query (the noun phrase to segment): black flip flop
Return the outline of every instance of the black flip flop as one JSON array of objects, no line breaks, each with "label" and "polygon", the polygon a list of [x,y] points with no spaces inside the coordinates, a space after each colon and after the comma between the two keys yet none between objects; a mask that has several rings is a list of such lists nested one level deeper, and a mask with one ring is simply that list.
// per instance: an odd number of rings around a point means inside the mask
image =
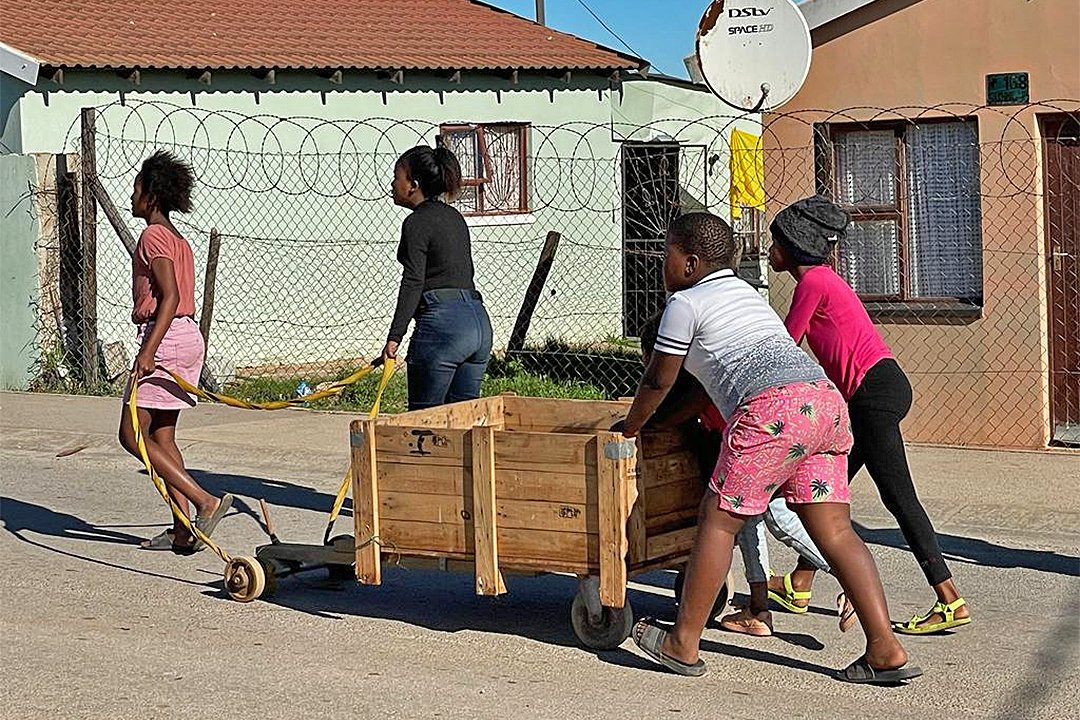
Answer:
[{"label": "black flip flop", "polygon": [[637,623],[633,632],[633,638],[638,647],[650,658],[671,672],[684,676],[697,677],[704,675],[707,670],[705,663],[699,659],[695,664],[688,664],[680,661],[664,653],[662,649],[663,640],[669,634],[665,630],[659,627],[652,618],[646,618]]},{"label": "black flip flop", "polygon": [[151,551],[171,551],[179,555],[191,555],[199,550],[193,545],[178,545],[173,542],[174,534],[171,529],[166,529],[157,535],[140,543],[139,549]]},{"label": "black flip flop", "polygon": [[868,663],[865,657],[861,657],[843,670],[837,673],[837,679],[846,682],[861,684],[892,685],[905,682],[923,675],[923,671],[918,666],[907,666],[895,669],[881,670],[872,668]]}]

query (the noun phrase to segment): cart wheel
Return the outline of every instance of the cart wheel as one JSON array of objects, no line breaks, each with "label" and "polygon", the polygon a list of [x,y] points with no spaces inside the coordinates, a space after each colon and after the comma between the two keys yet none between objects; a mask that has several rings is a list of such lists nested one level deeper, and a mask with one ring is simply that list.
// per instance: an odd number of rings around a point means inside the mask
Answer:
[{"label": "cart wheel", "polygon": [[[725,610],[730,597],[730,590],[726,581],[721,587],[713,607],[711,617],[714,619],[718,618]],[[674,591],[676,606],[680,605],[683,588],[685,581],[685,569],[680,569],[677,574],[674,584]]]},{"label": "cart wheel", "polygon": [[267,575],[262,564],[254,558],[246,556],[238,556],[230,559],[226,566],[224,575],[227,592],[234,600],[245,603],[253,601],[262,595],[266,587],[266,581]]},{"label": "cart wheel", "polygon": [[599,621],[594,623],[590,618],[586,601],[582,593],[578,592],[574,598],[571,609],[571,621],[576,637],[585,647],[596,650],[612,650],[618,647],[630,636],[633,626],[633,613],[628,601],[622,609],[603,607]]}]

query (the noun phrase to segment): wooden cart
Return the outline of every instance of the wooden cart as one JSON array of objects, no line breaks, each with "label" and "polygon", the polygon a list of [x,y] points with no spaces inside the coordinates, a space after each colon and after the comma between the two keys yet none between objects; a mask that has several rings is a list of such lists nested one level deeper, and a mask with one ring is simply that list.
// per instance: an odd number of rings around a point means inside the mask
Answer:
[{"label": "wooden cart", "polygon": [[379,585],[383,560],[433,559],[443,566],[462,565],[474,570],[476,593],[493,596],[506,592],[504,573],[574,573],[582,579],[570,613],[576,636],[589,648],[616,648],[631,632],[632,614],[626,600],[627,577],[650,570],[679,567],[687,560],[696,532],[696,516],[704,488],[696,455],[678,431],[650,432],[635,442],[607,430],[629,410],[629,403],[543,399],[504,395],[371,420],[356,420],[351,425],[356,577],[362,584]]}]

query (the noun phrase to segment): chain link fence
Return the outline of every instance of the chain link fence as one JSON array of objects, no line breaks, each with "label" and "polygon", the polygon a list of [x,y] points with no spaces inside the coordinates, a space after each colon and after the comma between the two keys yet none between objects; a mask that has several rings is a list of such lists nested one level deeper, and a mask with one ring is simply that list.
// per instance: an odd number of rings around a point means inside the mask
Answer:
[{"label": "chain link fence", "polygon": [[[854,223],[835,260],[837,270],[858,291],[916,387],[916,405],[908,424],[910,438],[929,442],[1026,447],[1080,440],[1080,365],[1077,236],[1080,178],[1076,100],[1023,108],[938,107],[667,120],[640,127],[605,124],[440,126],[426,121],[379,118],[335,121],[246,115],[153,103],[113,104],[85,112],[68,137],[70,153],[42,161],[35,201],[41,218],[37,388],[107,391],[123,380],[136,351],[131,312],[130,244],[140,231],[126,207],[141,160],[161,147],[191,162],[198,176],[193,213],[173,218],[195,249],[201,325],[209,340],[206,382],[227,388],[273,380],[278,393],[335,378],[378,354],[385,339],[401,273],[394,256],[404,212],[388,198],[393,165],[400,153],[415,144],[445,142],[461,159],[468,186],[458,205],[470,218],[477,284],[492,316],[498,355],[492,374],[519,372],[565,384],[588,397],[631,395],[640,375],[637,328],[665,302],[661,272],[664,230],[678,213],[703,208],[731,219],[744,250],[740,271],[784,314],[790,301],[791,279],[769,276],[767,222],[782,205],[815,192],[830,195],[851,211]],[[761,208],[730,208],[733,127],[762,136],[765,198]]]}]

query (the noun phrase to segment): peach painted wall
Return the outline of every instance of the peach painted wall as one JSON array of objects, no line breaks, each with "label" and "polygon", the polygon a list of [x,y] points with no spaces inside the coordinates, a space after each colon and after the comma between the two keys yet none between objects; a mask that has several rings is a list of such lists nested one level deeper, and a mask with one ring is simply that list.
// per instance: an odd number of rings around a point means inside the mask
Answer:
[{"label": "peach painted wall", "polygon": [[[857,12],[815,32],[816,43],[827,35],[839,36],[815,47],[810,74],[801,92],[775,116],[766,116],[765,151],[771,215],[785,204],[813,192],[812,123],[826,120],[812,110],[845,111],[845,117],[858,121],[904,117],[961,115],[977,117],[982,148],[981,167],[984,305],[981,318],[961,324],[901,324],[884,321],[878,327],[912,380],[916,404],[903,429],[908,440],[917,442],[1008,447],[1045,447],[1049,439],[1049,408],[1046,277],[1039,114],[1080,108],[1080,4],[1077,0],[925,0],[903,3],[878,0],[879,7]],[[987,73],[1029,72],[1031,101],[1054,106],[983,108]],[[783,314],[789,306],[793,284],[787,275],[770,278],[772,304]],[[890,5],[904,8],[859,27],[870,13]],[[841,35],[842,23],[855,28]],[[871,108],[897,109],[887,114]]]}]

